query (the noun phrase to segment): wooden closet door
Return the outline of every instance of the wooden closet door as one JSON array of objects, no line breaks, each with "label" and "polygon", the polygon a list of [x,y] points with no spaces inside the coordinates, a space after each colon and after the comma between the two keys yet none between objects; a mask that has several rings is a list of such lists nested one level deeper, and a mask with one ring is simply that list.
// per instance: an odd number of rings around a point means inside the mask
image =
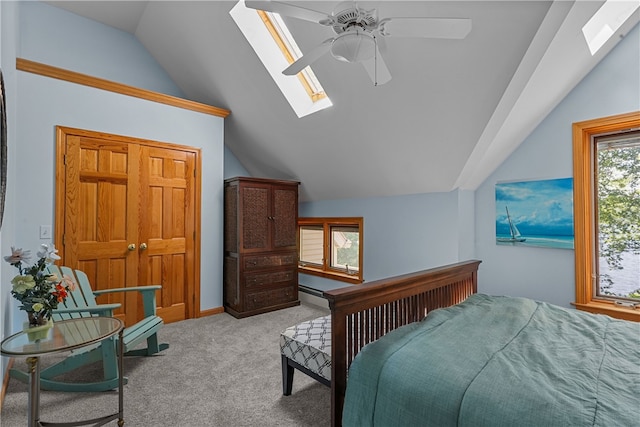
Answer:
[{"label": "wooden closet door", "polygon": [[162,284],[163,287],[157,300],[158,313],[168,322],[194,317],[195,300],[189,301],[190,296],[195,295],[194,281],[195,205],[194,177],[195,173],[195,153],[155,147],[141,147],[140,241],[148,247],[140,247],[140,282],[147,284]]},{"label": "wooden closet door", "polygon": [[[197,149],[101,133],[58,127],[58,161],[56,181],[56,225],[56,241],[62,264],[86,272],[94,290],[149,285],[162,285],[162,289],[156,292],[157,312],[167,323],[199,316],[199,276],[197,272],[199,249],[196,222],[199,217],[199,185],[195,176],[199,153]],[[123,305],[116,313],[129,327],[143,317],[142,300],[137,292],[107,294],[98,298],[98,303],[119,303]]]},{"label": "wooden closet door", "polygon": [[[128,246],[138,242],[138,183],[139,147],[120,142],[74,135],[66,137],[66,152],[64,159],[66,188],[64,203],[64,228],[62,252],[64,265],[84,271],[87,275],[94,290],[133,286],[137,283],[138,269],[138,256],[136,251],[129,250]],[[114,293],[98,297],[98,303],[119,303],[123,305],[114,314],[128,324],[134,323],[138,317],[136,295],[129,296],[122,293]]]}]

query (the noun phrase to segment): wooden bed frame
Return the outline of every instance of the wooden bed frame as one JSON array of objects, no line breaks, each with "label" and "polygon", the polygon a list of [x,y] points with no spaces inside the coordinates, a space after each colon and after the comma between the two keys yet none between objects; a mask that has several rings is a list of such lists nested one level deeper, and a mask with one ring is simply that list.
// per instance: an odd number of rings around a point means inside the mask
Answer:
[{"label": "wooden bed frame", "polygon": [[348,369],[355,356],[365,345],[378,339],[385,334],[401,326],[421,320],[429,311],[454,305],[463,301],[469,296],[477,292],[477,270],[481,261],[472,260],[375,281],[367,284],[332,290],[324,292],[324,297],[328,299],[332,318],[332,351],[331,355],[332,367],[331,388],[332,408],[331,412],[332,426],[341,426],[343,404],[345,395]]}]

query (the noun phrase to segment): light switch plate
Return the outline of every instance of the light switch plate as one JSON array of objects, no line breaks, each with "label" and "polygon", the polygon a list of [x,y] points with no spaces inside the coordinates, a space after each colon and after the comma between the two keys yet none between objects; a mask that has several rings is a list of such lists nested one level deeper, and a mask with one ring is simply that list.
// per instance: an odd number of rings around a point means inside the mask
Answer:
[{"label": "light switch plate", "polygon": [[40,231],[39,233],[40,239],[50,239],[51,237],[51,225],[40,225]]}]

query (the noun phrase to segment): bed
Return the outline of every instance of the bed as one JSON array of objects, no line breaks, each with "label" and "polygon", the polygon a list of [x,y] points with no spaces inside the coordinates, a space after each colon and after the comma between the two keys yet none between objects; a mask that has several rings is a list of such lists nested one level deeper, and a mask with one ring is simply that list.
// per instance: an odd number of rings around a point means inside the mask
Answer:
[{"label": "bed", "polygon": [[476,294],[456,306],[435,311],[422,321],[398,329],[366,347],[351,364],[344,407],[343,425],[464,426],[631,426],[640,425],[640,324],[580,312],[522,298],[498,297]]},{"label": "bed", "polygon": [[343,404],[347,381],[348,368],[355,357],[364,346],[379,339],[391,331],[403,326],[423,319],[427,313],[433,310],[454,305],[463,301],[471,295],[477,292],[477,272],[480,260],[470,260],[358,285],[323,292],[324,297],[328,300],[331,313],[331,407],[332,426],[341,425]]},{"label": "bed", "polygon": [[493,297],[476,293],[478,261],[468,261],[325,293],[331,308],[331,351],[332,425],[434,425],[438,426],[519,425],[637,425],[640,391],[640,324],[616,320],[521,298]]}]

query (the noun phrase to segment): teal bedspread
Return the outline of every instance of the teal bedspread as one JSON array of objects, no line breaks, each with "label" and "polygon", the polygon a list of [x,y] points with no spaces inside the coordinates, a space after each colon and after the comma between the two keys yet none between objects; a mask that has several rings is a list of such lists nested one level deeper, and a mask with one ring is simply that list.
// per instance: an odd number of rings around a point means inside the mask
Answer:
[{"label": "teal bedspread", "polygon": [[476,294],[457,306],[433,311],[423,321],[399,328],[363,348],[350,366],[343,415],[343,426],[519,426],[640,426],[640,323],[622,321],[521,298],[498,297]]}]

